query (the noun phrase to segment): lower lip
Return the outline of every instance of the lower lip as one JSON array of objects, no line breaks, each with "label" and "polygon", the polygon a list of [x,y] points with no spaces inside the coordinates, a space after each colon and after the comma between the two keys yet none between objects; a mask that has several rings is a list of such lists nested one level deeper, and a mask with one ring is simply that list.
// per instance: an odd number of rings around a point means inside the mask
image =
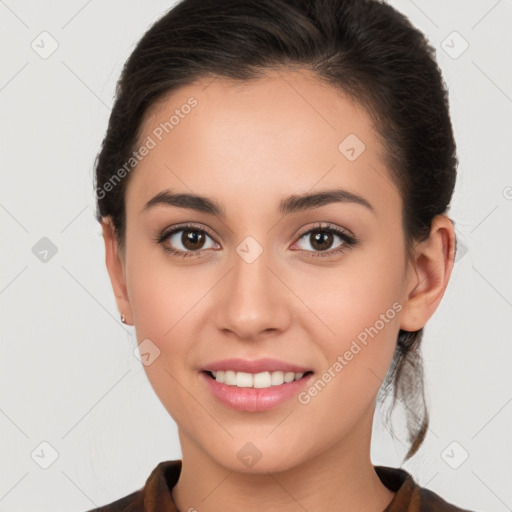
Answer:
[{"label": "lower lip", "polygon": [[230,386],[218,382],[203,371],[200,376],[214,396],[224,404],[235,410],[250,412],[256,412],[265,411],[276,407],[292,397],[296,396],[306,385],[314,374],[312,373],[305,376],[298,380],[277,386],[272,386],[268,388],[253,388]]}]

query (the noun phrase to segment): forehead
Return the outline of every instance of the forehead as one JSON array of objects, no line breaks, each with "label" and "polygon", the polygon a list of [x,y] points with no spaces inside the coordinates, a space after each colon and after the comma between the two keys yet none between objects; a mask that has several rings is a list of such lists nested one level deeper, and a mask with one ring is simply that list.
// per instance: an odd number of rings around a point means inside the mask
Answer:
[{"label": "forehead", "polygon": [[316,188],[341,187],[367,197],[369,201],[383,207],[400,199],[385,165],[384,150],[373,124],[365,109],[351,98],[307,72],[277,71],[259,79],[241,83],[219,77],[204,79],[174,91],[152,106],[146,115],[140,131],[139,144],[151,146],[137,166],[127,191],[126,203],[141,208],[146,201],[163,190],[170,189],[217,197],[222,202],[234,204],[242,198],[245,208],[257,207],[263,197],[267,201],[275,197],[276,205],[281,196],[303,193]]}]

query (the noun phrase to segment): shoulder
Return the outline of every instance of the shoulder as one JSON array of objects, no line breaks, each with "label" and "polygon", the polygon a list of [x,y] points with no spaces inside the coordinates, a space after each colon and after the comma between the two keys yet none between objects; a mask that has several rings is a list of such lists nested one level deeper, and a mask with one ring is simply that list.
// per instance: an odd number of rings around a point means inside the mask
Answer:
[{"label": "shoulder", "polygon": [[422,506],[421,510],[437,512],[477,512],[477,511],[466,509],[468,508],[461,508],[456,505],[449,503],[439,496],[439,495],[432,491],[423,487],[418,487],[418,499]]},{"label": "shoulder", "polygon": [[417,486],[417,500],[420,505],[419,511],[431,512],[477,512],[461,508],[446,501],[437,494],[428,489]]},{"label": "shoulder", "polygon": [[437,494],[430,490],[419,486],[408,472],[402,468],[395,468],[384,466],[375,466],[376,471],[383,484],[397,494],[383,512],[477,512],[461,508],[446,501]]}]

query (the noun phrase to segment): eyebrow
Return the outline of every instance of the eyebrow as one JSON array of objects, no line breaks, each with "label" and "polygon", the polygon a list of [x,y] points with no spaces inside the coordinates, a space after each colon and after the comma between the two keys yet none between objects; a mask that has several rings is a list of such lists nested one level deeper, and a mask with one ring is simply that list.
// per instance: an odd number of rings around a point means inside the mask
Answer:
[{"label": "eyebrow", "polygon": [[[278,212],[283,216],[293,213],[310,209],[318,208],[325,205],[335,203],[355,203],[363,206],[375,213],[373,206],[364,198],[352,192],[342,189],[333,189],[310,193],[292,195],[282,200],[279,205]],[[185,193],[174,193],[170,190],[166,190],[157,194],[146,203],[141,212],[146,211],[158,205],[171,206],[194,210],[224,218],[226,217],[225,210],[216,200],[203,196]]]}]

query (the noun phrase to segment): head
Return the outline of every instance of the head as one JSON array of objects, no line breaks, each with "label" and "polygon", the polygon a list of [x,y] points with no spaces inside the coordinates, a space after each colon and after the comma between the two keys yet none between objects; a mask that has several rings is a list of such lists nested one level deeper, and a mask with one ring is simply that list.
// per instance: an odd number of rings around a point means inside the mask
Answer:
[{"label": "head", "polygon": [[[428,414],[424,398],[420,346],[424,327],[442,299],[456,254],[453,224],[446,214],[455,184],[457,162],[445,86],[430,45],[405,17],[383,2],[356,0],[287,0],[210,2],[183,0],[145,33],[123,68],[105,139],[96,161],[97,217],[103,227],[107,265],[119,309],[136,329],[138,343],[148,339],[159,355],[145,370],[157,395],[176,421],[181,434],[224,463],[248,440],[272,456],[274,469],[292,465],[367,426],[377,400],[392,390],[392,408],[400,400],[407,401],[409,448],[406,459],[417,451],[427,432]],[[311,384],[330,372],[327,385],[273,410],[256,413],[232,411],[213,401],[200,380],[207,363],[228,357],[253,358],[274,357],[309,367],[314,372]],[[292,409],[293,417],[267,438],[268,432]],[[305,450],[299,455],[294,448],[299,441]]]}]

